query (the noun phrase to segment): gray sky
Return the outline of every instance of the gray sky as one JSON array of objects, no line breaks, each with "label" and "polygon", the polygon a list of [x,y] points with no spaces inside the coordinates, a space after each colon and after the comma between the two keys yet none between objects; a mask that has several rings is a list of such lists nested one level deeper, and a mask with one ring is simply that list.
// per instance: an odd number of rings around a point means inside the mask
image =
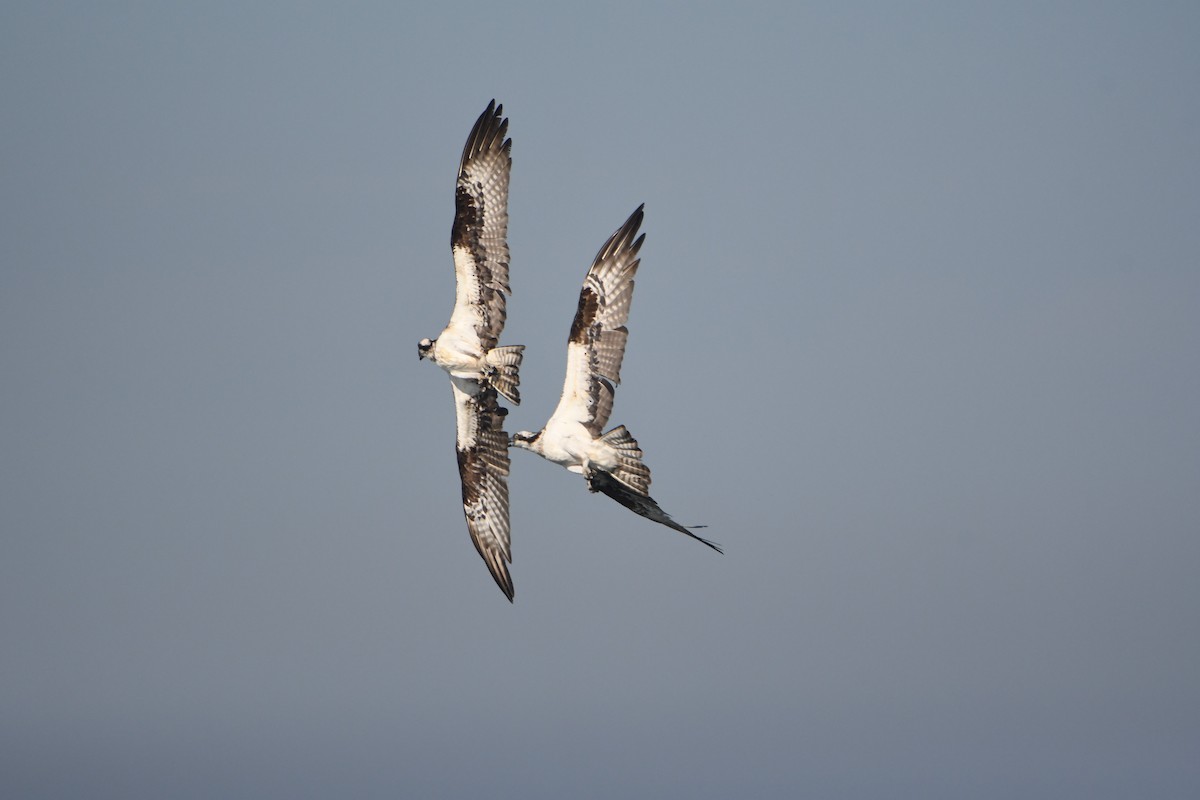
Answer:
[{"label": "gray sky", "polygon": [[[4,796],[116,798],[479,797],[1196,797],[1200,792],[1200,108],[1200,8],[1193,3],[708,5],[346,4],[4,4],[0,17],[0,782]],[[517,451],[511,479],[516,605],[506,603],[471,546],[461,514],[447,378],[415,357],[415,342],[442,329],[454,296],[449,240],[456,163],[471,122],[495,96],[510,116],[512,297],[505,341],[529,346],[511,429],[539,427],[556,403],[577,290],[596,248],[643,201],[647,235],[613,424],[626,424],[645,448],[662,507],[727,547],[724,557],[586,491],[579,477]]]}]

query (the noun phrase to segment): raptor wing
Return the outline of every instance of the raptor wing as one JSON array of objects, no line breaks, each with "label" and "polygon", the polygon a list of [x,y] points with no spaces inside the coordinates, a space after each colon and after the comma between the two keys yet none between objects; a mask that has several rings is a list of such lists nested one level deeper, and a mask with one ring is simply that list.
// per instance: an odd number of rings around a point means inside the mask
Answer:
[{"label": "raptor wing", "polygon": [[626,327],[634,288],[634,278],[640,263],[638,253],[646,236],[638,233],[644,214],[644,206],[640,206],[606,242],[597,254],[584,280],[568,340],[567,370],[560,402],[546,427],[550,427],[557,421],[575,421],[584,424],[594,437],[599,437],[611,414],[616,385],[620,383],[620,375],[628,334]]},{"label": "raptor wing", "polygon": [[506,320],[506,297],[509,293],[509,250],[507,240],[509,179],[511,168],[511,139],[506,138],[508,120],[503,117],[503,107],[493,100],[475,123],[463,149],[456,188],[456,212],[452,228],[451,243],[456,275],[456,300],[448,328],[463,341],[474,339],[481,355],[496,346]]},{"label": "raptor wing", "polygon": [[457,419],[457,458],[461,481],[464,513],[471,539],[499,587],[511,602],[514,596],[514,587],[506,565],[511,562],[508,477],[510,466],[508,439],[503,426],[506,409],[499,406],[496,390],[471,381],[451,380]]}]

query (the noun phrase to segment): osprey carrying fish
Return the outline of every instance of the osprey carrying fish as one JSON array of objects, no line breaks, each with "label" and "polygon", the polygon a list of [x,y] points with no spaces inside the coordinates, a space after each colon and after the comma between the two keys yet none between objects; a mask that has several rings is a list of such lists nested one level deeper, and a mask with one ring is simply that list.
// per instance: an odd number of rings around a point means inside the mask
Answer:
[{"label": "osprey carrying fish", "polygon": [[628,335],[626,327],[639,260],[638,253],[645,236],[637,234],[644,217],[641,205],[599,250],[586,276],[568,341],[566,378],[558,406],[543,428],[539,432],[519,431],[512,436],[511,444],[539,455],[585,477],[590,491],[603,493],[638,514],[683,533],[722,553],[719,546],[697,535],[671,518],[649,495],[650,471],[642,460],[643,452],[623,424],[602,434],[611,413]]}]

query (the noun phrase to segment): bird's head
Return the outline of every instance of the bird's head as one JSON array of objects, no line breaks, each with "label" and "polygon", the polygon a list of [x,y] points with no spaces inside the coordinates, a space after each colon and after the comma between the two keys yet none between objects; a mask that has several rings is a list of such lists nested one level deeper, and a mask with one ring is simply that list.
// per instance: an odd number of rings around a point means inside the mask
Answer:
[{"label": "bird's head", "polygon": [[435,341],[424,337],[418,344],[418,350],[419,360],[422,360],[430,356]]},{"label": "bird's head", "polygon": [[510,446],[528,450],[532,450],[534,443],[541,434],[540,432],[534,433],[527,431],[518,431],[513,434],[510,440]]}]

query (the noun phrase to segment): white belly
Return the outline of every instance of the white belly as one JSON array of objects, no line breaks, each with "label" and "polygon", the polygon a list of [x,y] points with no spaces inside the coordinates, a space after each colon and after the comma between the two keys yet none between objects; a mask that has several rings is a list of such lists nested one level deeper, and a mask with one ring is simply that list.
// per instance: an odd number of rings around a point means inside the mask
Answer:
[{"label": "white belly", "polygon": [[438,338],[434,346],[434,361],[453,376],[463,378],[477,378],[481,375],[483,353],[479,350],[477,341],[469,341],[464,337],[457,336],[449,327]]},{"label": "white belly", "polygon": [[598,467],[607,470],[614,468],[617,463],[616,451],[610,446],[598,439],[593,439],[587,429],[580,424],[572,422],[547,428],[541,438],[541,455],[547,459],[564,467],[574,473],[583,474],[585,464],[592,468]]}]

